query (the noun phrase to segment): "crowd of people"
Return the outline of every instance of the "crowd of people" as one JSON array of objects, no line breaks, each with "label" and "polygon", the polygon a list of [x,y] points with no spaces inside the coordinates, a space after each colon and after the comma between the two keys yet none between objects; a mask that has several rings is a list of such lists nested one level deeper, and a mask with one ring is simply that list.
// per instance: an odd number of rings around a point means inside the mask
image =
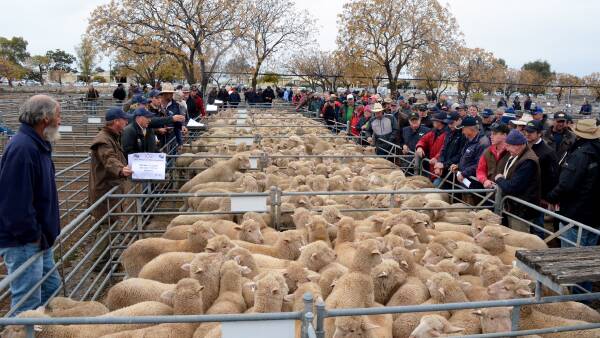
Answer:
[{"label": "crowd of people", "polygon": [[[463,189],[490,188],[498,187],[504,195],[510,195],[540,207],[555,211],[566,217],[597,228],[600,217],[600,210],[594,206],[600,205],[600,138],[599,121],[592,119],[575,120],[568,114],[558,110],[550,119],[542,108],[533,106],[529,97],[525,101],[525,109],[515,110],[515,106],[500,105],[493,109],[451,102],[446,95],[441,95],[438,101],[419,104],[414,96],[407,99],[401,96],[397,100],[359,93],[349,93],[339,96],[334,93],[322,95],[305,92],[296,109],[305,107],[319,115],[332,130],[341,130],[364,140],[375,147],[378,155],[408,155],[424,159],[425,170],[435,185],[442,188],[458,187]],[[519,218],[509,218],[511,227],[536,234],[543,238],[548,234],[542,230],[545,216],[539,210],[508,202],[508,209]],[[599,237],[585,230],[581,239],[582,245],[596,245]],[[577,228],[566,231],[564,237],[574,243],[577,239]],[[551,232],[566,225],[556,221]],[[572,245],[567,241],[561,241],[562,246]],[[530,227],[527,222],[540,226],[540,228]]]}]

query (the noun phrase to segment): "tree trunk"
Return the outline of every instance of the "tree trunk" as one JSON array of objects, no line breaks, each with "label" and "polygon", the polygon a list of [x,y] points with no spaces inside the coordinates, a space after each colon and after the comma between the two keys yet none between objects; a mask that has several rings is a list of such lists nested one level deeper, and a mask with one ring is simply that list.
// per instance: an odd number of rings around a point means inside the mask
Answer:
[{"label": "tree trunk", "polygon": [[255,92],[256,91],[257,83],[257,78],[260,71],[260,69],[264,60],[258,59],[257,64],[256,62],[255,68],[252,74],[251,83],[252,88]]}]

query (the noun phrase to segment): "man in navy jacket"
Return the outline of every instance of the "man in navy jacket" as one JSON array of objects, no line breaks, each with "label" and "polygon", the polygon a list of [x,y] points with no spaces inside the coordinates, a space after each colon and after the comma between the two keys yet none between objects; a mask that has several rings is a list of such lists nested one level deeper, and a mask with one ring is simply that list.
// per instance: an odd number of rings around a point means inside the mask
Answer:
[{"label": "man in navy jacket", "polygon": [[[23,271],[11,281],[10,287],[12,295],[11,304],[15,315],[23,311],[34,309],[45,303],[60,286],[60,278],[56,270],[49,274],[55,265],[51,248],[60,232],[60,223],[58,199],[55,181],[55,169],[51,157],[51,142],[59,138],[58,127],[60,123],[60,105],[53,99],[44,95],[36,95],[27,100],[20,109],[19,119],[21,126],[18,133],[11,139],[4,152],[0,166],[0,185],[3,189],[0,199],[0,253],[7,267],[9,275],[14,273],[23,263],[35,256],[35,260]],[[48,273],[49,277],[26,299],[22,298]],[[21,305],[15,308],[22,301]]]}]

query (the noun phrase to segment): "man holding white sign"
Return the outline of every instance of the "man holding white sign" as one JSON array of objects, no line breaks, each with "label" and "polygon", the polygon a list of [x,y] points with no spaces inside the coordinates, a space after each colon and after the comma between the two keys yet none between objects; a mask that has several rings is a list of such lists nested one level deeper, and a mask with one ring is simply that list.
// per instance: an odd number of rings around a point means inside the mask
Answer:
[{"label": "man holding white sign", "polygon": [[[91,156],[89,182],[89,204],[92,205],[112,188],[121,185],[121,190],[125,190],[126,178],[132,175],[133,171],[127,166],[126,161],[121,145],[120,136],[124,128],[126,127],[131,116],[125,113],[121,108],[113,107],[108,110],[105,116],[105,125],[95,137],[90,147],[91,151]],[[107,213],[107,205],[104,203],[93,210],[93,215],[97,220]]]}]

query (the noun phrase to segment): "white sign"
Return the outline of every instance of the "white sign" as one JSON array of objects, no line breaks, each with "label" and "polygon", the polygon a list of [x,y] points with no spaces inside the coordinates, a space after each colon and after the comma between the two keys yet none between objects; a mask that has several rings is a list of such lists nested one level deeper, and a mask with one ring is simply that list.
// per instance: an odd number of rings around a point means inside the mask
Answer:
[{"label": "white sign", "polygon": [[258,167],[258,158],[251,158],[253,157],[249,158],[250,164],[250,169],[257,169]]},{"label": "white sign", "polygon": [[208,112],[214,112],[218,111],[218,106],[214,105],[207,105],[206,110]]},{"label": "white sign", "polygon": [[254,321],[232,322],[221,322],[221,333],[223,338],[245,338],[250,337],[273,338],[296,338],[296,329],[299,329],[299,322],[292,320],[269,320],[265,321]]},{"label": "white sign", "polygon": [[267,196],[252,196],[248,197],[242,196],[231,197],[231,212],[267,212]]},{"label": "white sign", "polygon": [[215,105],[222,104],[223,104],[223,101],[219,100],[215,100],[214,103]]},{"label": "white sign", "polygon": [[190,119],[188,122],[187,127],[204,127],[205,125],[193,119]]},{"label": "white sign", "polygon": [[101,118],[97,117],[88,117],[88,123],[91,124],[100,124],[102,123]]},{"label": "white sign", "polygon": [[59,125],[58,131],[61,132],[73,132],[73,128],[72,126],[62,125],[60,127]]},{"label": "white sign", "polygon": [[238,109],[238,114],[246,114],[247,112],[247,110],[245,109]]},{"label": "white sign", "polygon": [[251,145],[254,143],[254,138],[238,138],[234,139],[235,144],[238,145],[242,144]]},{"label": "white sign", "polygon": [[166,164],[166,154],[162,153],[135,153],[128,156],[128,163],[133,172],[132,178],[138,180],[165,180]]}]

